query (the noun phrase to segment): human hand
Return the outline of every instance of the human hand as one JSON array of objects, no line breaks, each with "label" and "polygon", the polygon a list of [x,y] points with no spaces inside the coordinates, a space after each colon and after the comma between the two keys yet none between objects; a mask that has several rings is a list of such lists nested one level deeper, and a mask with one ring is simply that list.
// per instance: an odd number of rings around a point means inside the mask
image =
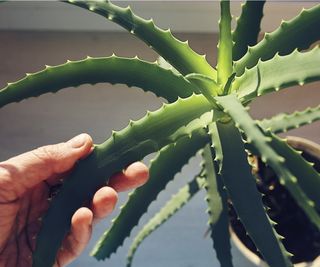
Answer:
[{"label": "human hand", "polygon": [[[9,159],[0,163],[0,267],[8,266],[13,267],[27,267],[32,265],[32,253],[35,247],[35,238],[40,228],[41,218],[48,208],[49,204],[48,198],[52,197],[56,187],[61,183],[61,179],[65,178],[74,165],[76,161],[89,155],[93,149],[92,138],[86,134],[82,134],[64,143],[53,145],[45,146]],[[87,244],[90,238],[93,224],[111,213],[117,201],[117,192],[127,190],[142,185],[148,178],[148,169],[144,164],[137,162],[132,164],[122,173],[117,173],[110,178],[107,186],[103,187],[96,192],[89,207],[83,207],[77,210],[72,218],[70,233],[65,237],[56,259],[55,267],[64,266],[79,256]]]}]

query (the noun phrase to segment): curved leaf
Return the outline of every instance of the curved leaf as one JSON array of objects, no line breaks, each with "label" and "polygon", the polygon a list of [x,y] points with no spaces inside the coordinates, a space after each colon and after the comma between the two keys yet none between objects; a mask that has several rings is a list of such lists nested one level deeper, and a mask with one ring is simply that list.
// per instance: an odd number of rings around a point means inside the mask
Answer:
[{"label": "curved leaf", "polygon": [[238,77],[242,75],[246,68],[251,68],[256,65],[259,59],[265,61],[272,58],[275,54],[286,55],[296,49],[301,50],[309,48],[311,44],[320,39],[320,31],[318,30],[320,27],[320,4],[319,4],[309,9],[303,9],[299,15],[289,21],[283,21],[278,29],[271,33],[266,33],[264,38],[256,45],[248,48],[248,51],[242,58],[235,62],[234,66]]},{"label": "curved leaf", "polygon": [[232,260],[230,239],[229,226],[228,210],[227,201],[227,193],[223,187],[224,187],[221,175],[218,172],[218,165],[216,161],[214,161],[215,153],[212,146],[211,148],[208,144],[204,149],[202,154],[203,160],[202,164],[203,164],[204,173],[203,174],[206,178],[206,183],[205,187],[207,192],[206,200],[208,204],[209,223],[211,232],[211,237],[213,241],[213,245],[218,259],[221,267],[233,267]]},{"label": "curved leaf", "polygon": [[[173,142],[179,140],[180,136],[176,136],[177,140],[173,140],[168,137],[178,129],[211,109],[211,104],[202,96],[198,95],[194,95],[186,99],[180,99],[172,104],[166,104],[160,109],[154,112],[148,112],[145,117],[135,122],[131,121],[127,127],[118,132],[113,132],[112,137],[96,147],[90,156],[78,163],[74,171],[68,179],[65,179],[63,186],[57,195],[53,200],[45,216],[43,217],[40,231],[37,237],[36,248],[33,254],[33,267],[52,266],[56,258],[56,254],[60,247],[65,234],[69,231],[71,218],[75,211],[83,205],[83,203],[90,201],[98,188],[106,184],[109,177],[114,173],[120,171],[133,162],[141,159],[145,156],[156,151]],[[187,136],[181,131],[182,137]]]},{"label": "curved leaf", "polygon": [[297,203],[306,214],[314,225],[320,230],[320,217],[314,208],[314,204],[306,195],[299,185],[296,178],[290,171],[286,165],[285,157],[284,158],[275,152],[271,145],[272,139],[261,132],[258,126],[251,118],[245,109],[234,95],[219,97],[217,101],[231,117],[234,121],[237,127],[238,127],[243,131],[246,136],[246,142],[256,148],[263,162],[267,164],[274,170],[278,177],[281,184],[287,188]]},{"label": "curved leaf", "polygon": [[143,186],[135,190],[133,194],[131,194],[129,199],[125,206],[121,208],[121,211],[117,218],[113,221],[113,225],[101,238],[98,242],[92,253],[99,260],[107,258],[121,246],[125,239],[125,238],[129,236],[131,231],[138,223],[141,217],[147,210],[151,202],[155,200],[157,196],[166,186],[169,181],[173,180],[176,173],[180,171],[183,166],[188,163],[190,158],[209,141],[208,137],[205,130],[195,132],[191,137],[188,136],[181,139],[176,143],[171,144],[161,149],[157,158],[151,161],[150,170],[150,177],[147,183]]},{"label": "curved leaf", "polygon": [[200,74],[196,73],[193,73],[186,75],[185,78],[199,88],[199,91],[212,103],[214,107],[217,107],[214,97],[216,96],[221,92],[221,88],[214,80],[207,76]]},{"label": "curved leaf", "polygon": [[256,66],[246,71],[240,77],[236,77],[233,86],[233,90],[236,90],[238,96],[243,103],[248,103],[257,96],[259,96],[285,88],[297,84],[302,85],[314,81],[320,80],[320,48],[316,46],[313,50],[303,53],[295,51],[289,55],[283,56],[278,55],[267,61],[259,61]]},{"label": "curved leaf", "polygon": [[264,0],[256,1],[249,1],[251,0],[245,2],[242,6],[242,11],[240,16],[237,20],[236,28],[232,35],[234,44],[233,49],[233,60],[238,60],[245,55],[246,51],[247,53],[248,46],[252,46],[256,44],[260,30],[260,26],[263,15],[263,10],[265,2]]},{"label": "curved leaf", "polygon": [[131,7],[123,8],[115,5],[108,1],[86,1],[68,0],[69,3],[89,10],[102,16],[118,24],[139,38],[156,51],[160,55],[180,72],[184,75],[191,73],[202,73],[216,80],[216,72],[214,68],[209,65],[204,56],[198,54],[189,47],[188,42],[182,42],[173,36],[170,30],[163,30],[155,25],[152,19],[150,20],[146,20],[134,14],[130,8]]},{"label": "curved leaf", "polygon": [[205,182],[205,178],[202,177],[202,170],[198,175],[186,185],[179,190],[176,194],[172,196],[170,200],[162,207],[160,211],[147,222],[139,232],[134,239],[129,249],[127,260],[127,267],[129,267],[132,265],[132,261],[137,249],[144,240],[158,228],[162,225],[168,220],[189,202],[194,195],[204,186]]},{"label": "curved leaf", "polygon": [[[272,227],[272,223],[265,211],[262,201],[262,197],[258,190],[247,159],[247,155],[239,132],[232,122],[226,123],[217,122],[212,128],[215,147],[218,153],[224,155],[219,161],[221,165],[221,174],[229,196],[238,215],[246,230],[267,263],[271,266],[293,266],[289,259],[289,254],[285,249],[281,242],[281,238]],[[226,103],[223,99],[223,105]]]},{"label": "curved leaf", "polygon": [[68,87],[73,87],[88,83],[93,84],[104,82],[113,83],[122,83],[131,86],[136,86],[141,88],[146,91],[151,91],[157,95],[165,98],[170,102],[175,101],[178,96],[183,97],[188,97],[196,90],[194,85],[190,83],[180,75],[174,74],[171,70],[166,70],[160,67],[155,63],[151,63],[135,58],[123,58],[114,55],[110,57],[94,58],[89,57],[83,60],[77,61],[68,61],[64,64],[56,66],[48,66],[43,70],[32,74],[28,74],[22,79],[14,83],[10,83],[4,88],[0,90],[0,107],[12,102],[17,102],[29,97],[35,97],[48,92],[56,92],[61,89]]},{"label": "curved leaf", "polygon": [[298,128],[304,125],[310,124],[313,122],[320,120],[320,104],[319,106],[312,108],[308,108],[302,111],[294,111],[296,112],[290,114],[284,113],[279,114],[269,119],[264,119],[260,121],[256,122],[263,128],[269,130],[274,133],[282,133],[288,131],[292,129]]},{"label": "curved leaf", "polygon": [[313,164],[307,161],[302,157],[300,153],[288,145],[286,141],[281,139],[272,133],[269,132],[265,134],[272,138],[271,145],[275,152],[281,156],[286,159],[285,163],[288,169],[297,179],[298,183],[302,189],[311,200],[314,204],[317,209],[320,210],[320,196],[319,192],[320,184],[320,174],[313,168]]}]

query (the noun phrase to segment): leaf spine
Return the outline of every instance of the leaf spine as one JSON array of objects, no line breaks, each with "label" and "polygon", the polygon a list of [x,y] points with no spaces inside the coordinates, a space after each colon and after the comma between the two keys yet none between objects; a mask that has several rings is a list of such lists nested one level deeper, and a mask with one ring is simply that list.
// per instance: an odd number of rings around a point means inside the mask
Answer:
[{"label": "leaf spine", "polygon": [[108,14],[107,17],[108,20],[112,21],[114,19],[114,15],[110,14]]},{"label": "leaf spine", "polygon": [[266,41],[270,40],[270,33],[265,33],[264,35],[264,39],[268,40]]}]

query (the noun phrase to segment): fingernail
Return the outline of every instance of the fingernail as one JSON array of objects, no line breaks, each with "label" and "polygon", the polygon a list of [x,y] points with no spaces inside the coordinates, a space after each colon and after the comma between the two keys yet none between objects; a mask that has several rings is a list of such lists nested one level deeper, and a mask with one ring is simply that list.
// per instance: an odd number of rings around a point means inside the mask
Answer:
[{"label": "fingernail", "polygon": [[87,140],[87,135],[85,134],[81,134],[77,136],[68,141],[68,142],[71,146],[73,148],[79,148],[85,145],[85,144]]}]

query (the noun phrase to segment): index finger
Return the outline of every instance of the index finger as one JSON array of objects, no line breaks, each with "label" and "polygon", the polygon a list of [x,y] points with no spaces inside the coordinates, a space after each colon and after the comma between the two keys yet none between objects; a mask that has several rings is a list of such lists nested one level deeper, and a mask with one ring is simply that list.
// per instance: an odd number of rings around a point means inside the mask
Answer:
[{"label": "index finger", "polygon": [[149,177],[149,171],[146,165],[141,162],[136,162],[132,164],[127,168],[127,169],[122,172],[114,174],[109,180],[108,185],[112,187],[118,192],[126,191],[140,186],[147,182],[147,181]]}]

